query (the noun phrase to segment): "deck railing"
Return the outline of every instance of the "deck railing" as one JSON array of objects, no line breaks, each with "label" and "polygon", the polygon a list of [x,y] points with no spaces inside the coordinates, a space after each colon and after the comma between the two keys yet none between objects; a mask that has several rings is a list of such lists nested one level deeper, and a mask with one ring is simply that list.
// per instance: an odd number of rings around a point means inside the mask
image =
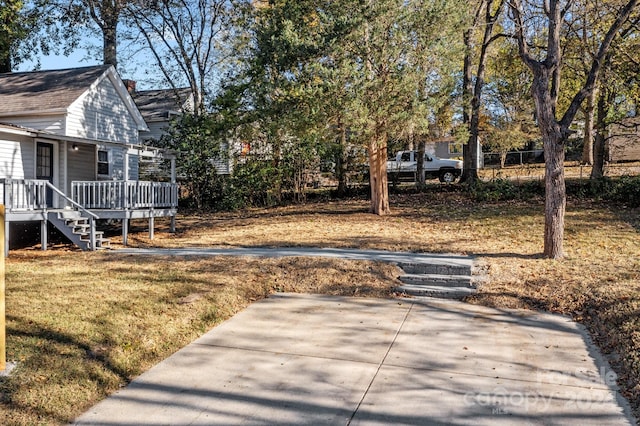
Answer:
[{"label": "deck railing", "polygon": [[176,208],[178,204],[178,197],[177,184],[164,182],[134,181],[72,181],[71,199],[88,209],[107,209],[111,210]]},{"label": "deck railing", "polygon": [[[124,210],[131,209],[154,209],[177,208],[178,204],[178,193],[177,184],[165,182],[135,181],[74,181],[71,185],[71,194],[69,198],[83,208],[88,209]],[[57,194],[46,186],[51,184],[46,180],[22,179],[0,179],[0,183],[3,193],[1,198],[8,211],[35,211],[48,209],[57,204],[51,201]],[[66,204],[65,200],[60,203]]]},{"label": "deck railing", "polygon": [[1,179],[3,191],[3,201],[6,208],[10,211],[27,211],[42,210],[48,208],[47,195],[47,180],[17,179]]}]

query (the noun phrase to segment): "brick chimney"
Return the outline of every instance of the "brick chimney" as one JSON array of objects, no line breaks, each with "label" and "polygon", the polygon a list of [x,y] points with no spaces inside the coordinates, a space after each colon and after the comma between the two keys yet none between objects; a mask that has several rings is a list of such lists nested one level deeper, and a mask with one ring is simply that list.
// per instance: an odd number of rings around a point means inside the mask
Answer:
[{"label": "brick chimney", "polygon": [[126,88],[130,95],[133,95],[136,91],[136,81],[127,79],[124,79],[123,82],[124,83]]}]

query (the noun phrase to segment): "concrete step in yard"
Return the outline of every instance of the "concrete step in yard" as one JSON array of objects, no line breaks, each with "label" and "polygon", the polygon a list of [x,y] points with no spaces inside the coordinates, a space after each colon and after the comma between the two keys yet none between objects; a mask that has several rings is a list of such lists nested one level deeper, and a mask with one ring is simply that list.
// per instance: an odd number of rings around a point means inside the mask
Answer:
[{"label": "concrete step in yard", "polygon": [[397,288],[407,295],[416,296],[421,296],[441,298],[452,299],[461,299],[477,292],[476,287],[455,287],[431,285],[421,285],[405,284]]},{"label": "concrete step in yard", "polygon": [[449,262],[445,259],[438,259],[434,262],[402,263],[397,265],[406,273],[398,278],[403,284],[397,287],[396,290],[408,295],[416,296],[460,299],[473,294],[477,291],[473,274],[474,269],[473,260],[469,258],[463,261],[459,258]]},{"label": "concrete step in yard", "polygon": [[399,280],[405,284],[418,285],[438,285],[448,287],[467,287],[471,286],[471,275],[453,275],[431,274],[406,274],[399,277]]},{"label": "concrete step in yard", "polygon": [[401,262],[397,265],[407,274],[429,274],[452,275],[471,275],[472,269],[472,261],[464,262],[457,261],[453,263],[447,263],[446,260],[442,260],[438,259],[438,261],[433,261],[433,263],[409,263]]}]

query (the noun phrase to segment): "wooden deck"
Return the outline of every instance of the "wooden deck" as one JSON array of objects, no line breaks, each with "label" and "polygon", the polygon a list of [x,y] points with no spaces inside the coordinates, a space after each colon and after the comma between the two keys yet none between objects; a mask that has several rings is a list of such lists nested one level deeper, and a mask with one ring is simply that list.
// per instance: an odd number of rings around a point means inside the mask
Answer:
[{"label": "wooden deck", "polygon": [[[66,194],[45,180],[19,179],[0,179],[0,186],[5,207],[5,222],[6,228],[12,222],[22,222],[39,221],[42,225],[42,247],[46,250],[46,231],[48,222],[54,223],[50,214],[75,211],[85,216],[92,222],[104,219],[118,220],[122,222],[124,245],[127,241],[129,219],[148,218],[150,238],[153,238],[154,218],[161,217],[170,217],[172,232],[175,228],[175,218],[178,206],[178,188],[176,183],[141,181],[71,181],[71,194]],[[8,231],[5,242],[6,251],[9,246]],[[96,232],[92,226],[92,233]]]}]

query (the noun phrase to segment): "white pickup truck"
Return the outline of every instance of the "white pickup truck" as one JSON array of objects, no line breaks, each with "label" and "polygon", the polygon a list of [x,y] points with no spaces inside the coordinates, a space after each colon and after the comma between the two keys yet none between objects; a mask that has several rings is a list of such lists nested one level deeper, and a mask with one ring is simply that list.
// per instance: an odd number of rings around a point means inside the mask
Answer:
[{"label": "white pickup truck", "polygon": [[[459,160],[447,159],[442,159],[425,153],[424,164],[425,179],[433,179],[438,178],[442,182],[450,183],[455,181],[462,174],[463,162]],[[417,169],[417,151],[400,151],[395,154],[395,159],[387,161],[387,172],[390,177],[395,180],[410,178],[415,180]]]}]

